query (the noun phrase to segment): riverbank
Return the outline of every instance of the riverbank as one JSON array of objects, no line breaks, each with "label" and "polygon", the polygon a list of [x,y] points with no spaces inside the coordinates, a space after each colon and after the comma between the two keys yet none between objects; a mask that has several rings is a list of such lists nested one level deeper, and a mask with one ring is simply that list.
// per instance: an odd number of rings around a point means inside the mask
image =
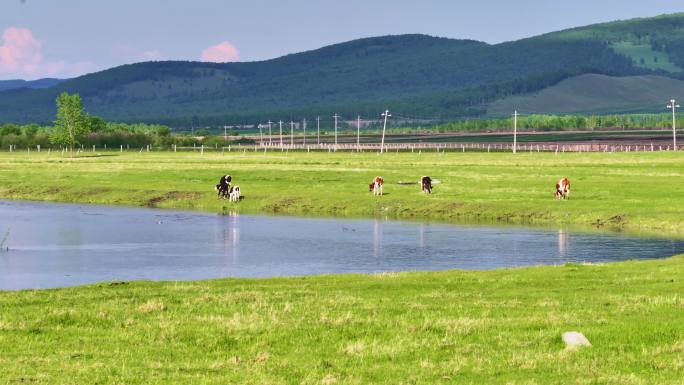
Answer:
[{"label": "riverbank", "polygon": [[[379,156],[375,153],[222,153],[120,153],[115,151],[102,153],[83,153],[74,157],[35,152],[29,153],[0,153],[0,199],[17,199],[141,206],[198,210],[212,212],[227,212],[439,220],[450,222],[470,222],[581,227],[680,237],[684,236],[684,190],[680,181],[684,175],[684,153],[520,153],[515,155],[506,153],[390,153]],[[220,176],[227,173],[233,175],[234,183],[241,186],[244,198],[239,204],[216,199],[213,187]],[[559,202],[553,199],[554,182],[565,175],[572,181],[571,201]],[[373,197],[367,190],[368,183],[375,175],[382,175],[386,181],[384,197]],[[424,174],[440,181],[430,197],[420,193],[417,181]],[[412,185],[401,185],[397,182],[417,182]]]},{"label": "riverbank", "polygon": [[[180,383],[225,384],[388,384],[411,383],[510,384],[680,384],[684,374],[684,316],[683,279],[684,255],[664,260],[596,265],[572,265],[489,271],[459,271],[327,276],[271,279],[227,279],[197,282],[130,282],[41,291],[0,292],[0,383],[69,384],[157,384]],[[566,350],[559,336],[570,330],[583,332],[594,346],[576,351]]]}]

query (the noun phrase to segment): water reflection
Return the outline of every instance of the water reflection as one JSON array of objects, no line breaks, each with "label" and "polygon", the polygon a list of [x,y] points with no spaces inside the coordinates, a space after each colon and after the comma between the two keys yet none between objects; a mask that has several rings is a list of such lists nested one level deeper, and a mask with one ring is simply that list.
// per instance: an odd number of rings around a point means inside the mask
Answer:
[{"label": "water reflection", "polygon": [[376,218],[373,222],[373,256],[378,259],[382,253],[382,245],[383,225],[382,220]]},{"label": "water reflection", "polygon": [[562,258],[560,259],[564,259],[567,253],[569,242],[569,233],[566,231],[562,229],[558,231],[558,255]]},{"label": "water reflection", "polygon": [[11,252],[0,254],[0,289],[54,287],[112,280],[148,279],[187,280],[232,276],[255,277],[335,273],[450,269],[487,269],[503,267],[588,261],[602,262],[642,258],[660,258],[684,252],[683,241],[645,239],[606,234],[580,234],[562,230],[549,231],[528,229],[398,222],[383,220],[343,220],[229,215],[215,215],[155,210],[0,201],[0,230],[11,226],[12,232],[8,244]]},{"label": "water reflection", "polygon": [[223,266],[222,271],[227,274],[231,271],[231,267],[239,263],[240,259],[240,216],[236,213],[233,212],[223,216],[224,221],[216,221],[214,224],[214,230],[215,236],[214,243],[217,251],[221,251]]}]

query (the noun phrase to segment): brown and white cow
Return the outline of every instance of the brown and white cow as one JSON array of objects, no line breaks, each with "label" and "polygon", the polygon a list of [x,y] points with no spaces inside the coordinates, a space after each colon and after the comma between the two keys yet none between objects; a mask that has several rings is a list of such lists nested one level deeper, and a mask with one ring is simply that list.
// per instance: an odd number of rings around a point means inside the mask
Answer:
[{"label": "brown and white cow", "polygon": [[370,184],[369,187],[369,191],[374,193],[372,194],[376,195],[383,195],[383,185],[384,181],[382,177],[380,176],[376,176]]},{"label": "brown and white cow", "polygon": [[558,199],[569,199],[570,191],[570,183],[568,179],[566,178],[561,178],[556,184],[555,198]]},{"label": "brown and white cow", "polygon": [[423,176],[421,179],[421,189],[423,193],[431,194],[432,188],[432,181],[430,177],[428,176]]}]

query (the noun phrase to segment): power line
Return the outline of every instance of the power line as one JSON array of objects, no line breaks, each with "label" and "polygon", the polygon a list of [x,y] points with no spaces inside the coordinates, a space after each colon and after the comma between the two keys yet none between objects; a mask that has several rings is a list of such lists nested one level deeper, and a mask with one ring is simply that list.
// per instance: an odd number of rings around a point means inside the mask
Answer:
[{"label": "power line", "polygon": [[281,120],[277,123],[279,123],[279,127],[280,133],[279,131],[280,142],[280,146],[282,149],[283,145],[283,140],[282,127],[283,121]]},{"label": "power line", "polygon": [[514,154],[517,153],[517,120],[519,115],[517,110],[515,110],[513,115],[514,119],[514,131],[513,152]]},{"label": "power line", "polygon": [[391,117],[389,110],[385,110],[385,112],[381,115],[384,117],[384,121],[382,134],[381,147],[380,153],[383,153],[384,151],[385,131],[386,131],[387,121],[388,118]]},{"label": "power line", "polygon": [[674,151],[677,151],[677,147],[676,128],[676,109],[681,107],[677,104],[675,99],[671,99],[670,102],[667,107],[668,108],[672,109],[672,119],[673,141],[673,145]]},{"label": "power line", "polygon": [[305,117],[303,120],[303,144],[306,145],[306,133],[307,121]]},{"label": "power line", "polygon": [[338,141],[337,133],[338,131],[338,120],[339,116],[336,112],[334,116],[333,116],[335,120],[334,129],[334,133],[335,147],[337,147]]}]

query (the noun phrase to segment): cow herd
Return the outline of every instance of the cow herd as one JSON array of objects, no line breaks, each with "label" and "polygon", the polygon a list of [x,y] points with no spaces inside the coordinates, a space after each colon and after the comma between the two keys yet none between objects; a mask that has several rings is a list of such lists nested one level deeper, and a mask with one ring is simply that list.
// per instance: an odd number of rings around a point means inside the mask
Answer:
[{"label": "cow herd", "polygon": [[[369,185],[369,191],[376,195],[383,195],[383,188],[384,180],[382,176],[376,176]],[[427,194],[431,194],[432,190],[432,179],[428,176],[422,176],[420,183],[422,192]]]},{"label": "cow herd", "polygon": [[[237,202],[242,198],[239,185],[231,186],[232,177],[229,175],[225,175],[220,178],[219,182],[215,187],[218,198],[227,199],[232,202]],[[565,200],[569,199],[570,189],[570,181],[566,178],[562,178],[556,183],[554,197],[559,200]],[[373,193],[373,195],[378,196],[383,195],[383,188],[384,180],[382,176],[375,176],[369,185],[369,191]],[[422,193],[431,194],[433,189],[432,180],[429,176],[422,176],[420,182]]]},{"label": "cow herd", "polygon": [[[554,197],[559,200],[565,200],[569,199],[570,189],[570,182],[568,178],[562,178],[556,183]],[[370,191],[375,195],[383,195],[383,190],[382,188],[384,181],[383,177],[377,175],[372,181],[369,186]],[[420,183],[422,193],[431,194],[432,190],[432,179],[428,176],[422,176]]]}]

